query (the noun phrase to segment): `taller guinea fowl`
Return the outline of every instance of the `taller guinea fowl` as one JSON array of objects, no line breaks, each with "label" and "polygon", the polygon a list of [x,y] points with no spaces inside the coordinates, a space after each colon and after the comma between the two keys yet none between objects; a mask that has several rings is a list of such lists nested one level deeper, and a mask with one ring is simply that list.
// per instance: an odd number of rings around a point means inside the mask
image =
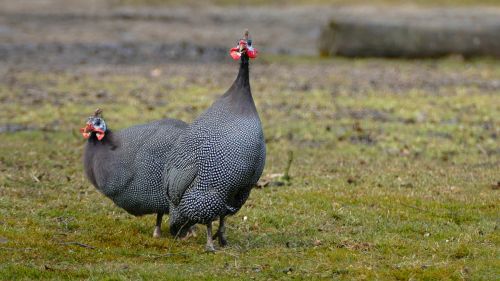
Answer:
[{"label": "taller guinea fowl", "polygon": [[172,119],[166,119],[127,128],[117,132],[113,132],[107,127],[99,109],[89,118],[85,127],[80,130],[83,136],[88,139],[84,153],[84,168],[87,176],[94,186],[117,205],[131,214],[138,216],[148,214],[157,214],[156,223],[153,236],[157,237],[161,236],[161,224],[163,214],[168,213],[168,203],[165,193],[165,188],[162,182],[165,162],[172,148],[174,143],[187,126],[184,122]]},{"label": "taller guinea fowl", "polygon": [[234,59],[241,60],[238,75],[231,87],[191,124],[187,127],[177,141],[173,149],[164,174],[168,197],[170,204],[170,233],[177,237],[184,237],[191,226],[198,223],[207,225],[207,251],[214,251],[212,232],[212,221],[220,219],[219,229],[213,238],[218,237],[219,245],[224,247],[227,243],[225,236],[225,217],[237,213],[246,201],[252,188],[261,176],[264,166],[266,153],[263,133],[260,119],[255,106],[251,91],[249,77],[249,58],[256,58],[257,52],[253,47],[246,31],[244,39],[240,40],[237,47],[232,49],[230,53]]}]

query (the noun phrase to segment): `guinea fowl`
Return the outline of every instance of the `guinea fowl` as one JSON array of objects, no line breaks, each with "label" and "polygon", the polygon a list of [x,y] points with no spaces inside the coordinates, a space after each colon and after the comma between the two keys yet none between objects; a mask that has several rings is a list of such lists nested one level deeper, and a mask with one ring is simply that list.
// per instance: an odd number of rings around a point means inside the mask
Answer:
[{"label": "guinea fowl", "polygon": [[127,128],[117,132],[113,132],[107,128],[106,124],[101,115],[101,110],[97,109],[93,116],[89,117],[85,127],[80,130],[83,136],[88,139],[84,154],[84,168],[87,176],[94,186],[117,205],[131,214],[137,216],[156,213],[157,217],[153,237],[161,237],[161,225],[163,214],[168,213],[168,203],[165,193],[165,188],[162,181],[165,161],[179,135],[185,130],[187,124],[181,121],[172,119],[166,119]]},{"label": "guinea fowl", "polygon": [[[262,174],[266,155],[264,138],[260,120],[252,97],[249,80],[249,58],[255,58],[257,53],[248,37],[248,30],[244,39],[240,40],[237,47],[232,49],[230,53],[233,58],[241,61],[238,75],[231,87],[191,124],[186,128],[176,142],[166,166],[164,175],[167,194],[170,204],[170,233],[177,237],[184,237],[192,226],[198,223],[207,225],[207,251],[214,251],[213,239],[217,236],[220,247],[227,245],[224,220],[226,216],[236,214],[247,200],[251,190]],[[212,222],[217,219],[221,220],[217,232],[212,238]]]}]

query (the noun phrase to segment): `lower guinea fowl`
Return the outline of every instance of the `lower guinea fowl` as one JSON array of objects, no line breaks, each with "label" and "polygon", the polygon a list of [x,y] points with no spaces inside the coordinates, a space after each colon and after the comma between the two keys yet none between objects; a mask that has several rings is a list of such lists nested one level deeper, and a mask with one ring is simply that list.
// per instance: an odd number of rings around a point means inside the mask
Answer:
[{"label": "lower guinea fowl", "polygon": [[83,136],[88,139],[84,153],[84,169],[88,178],[95,187],[117,205],[131,214],[138,216],[148,214],[157,214],[156,225],[153,233],[154,237],[161,237],[161,225],[163,214],[168,214],[168,208],[169,204],[165,195],[166,190],[162,182],[165,162],[176,140],[188,125],[180,120],[166,119],[127,128],[117,132],[113,132],[108,129],[99,109],[98,109],[93,116],[89,117],[85,127],[80,130]]},{"label": "lower guinea fowl", "polygon": [[[252,96],[249,79],[249,58],[256,58],[257,52],[253,47],[246,31],[244,39],[240,40],[236,48],[231,49],[231,56],[241,61],[237,77],[231,87],[191,124],[185,129],[175,143],[166,165],[164,176],[168,199],[170,203],[170,233],[177,237],[184,237],[192,225],[199,223],[207,225],[207,251],[214,251],[213,239],[217,236],[220,246],[225,246],[227,242],[225,236],[225,217],[237,213],[246,201],[252,188],[261,176],[265,162],[266,152],[264,138],[260,120]],[[218,232],[212,238],[212,221],[220,219]]]}]

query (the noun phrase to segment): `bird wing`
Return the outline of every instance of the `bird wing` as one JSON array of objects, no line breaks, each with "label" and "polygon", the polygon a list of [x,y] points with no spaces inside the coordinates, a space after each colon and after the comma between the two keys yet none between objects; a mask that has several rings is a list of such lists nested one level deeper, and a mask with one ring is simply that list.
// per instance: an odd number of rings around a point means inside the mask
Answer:
[{"label": "bird wing", "polygon": [[167,171],[166,176],[167,195],[170,201],[175,205],[179,204],[185,191],[191,186],[192,186],[196,179],[198,174],[198,170],[194,163],[180,168],[176,167],[172,167]]}]

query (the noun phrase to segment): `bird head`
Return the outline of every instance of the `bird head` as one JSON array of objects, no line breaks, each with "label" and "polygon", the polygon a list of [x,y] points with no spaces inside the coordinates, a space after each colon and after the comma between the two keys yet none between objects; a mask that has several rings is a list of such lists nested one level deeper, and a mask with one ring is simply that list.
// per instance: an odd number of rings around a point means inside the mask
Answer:
[{"label": "bird head", "polygon": [[247,29],[246,31],[243,39],[240,39],[236,47],[230,49],[230,53],[231,57],[235,60],[239,60],[241,57],[245,55],[252,59],[256,58],[258,53],[257,49],[253,48],[251,39],[249,39],[249,33]]},{"label": "bird head", "polygon": [[103,139],[107,130],[106,124],[101,115],[103,110],[97,109],[94,114],[94,115],[89,117],[87,120],[85,127],[81,128],[80,131],[85,139],[87,139],[91,137],[92,133],[95,133],[96,136],[99,141]]}]

